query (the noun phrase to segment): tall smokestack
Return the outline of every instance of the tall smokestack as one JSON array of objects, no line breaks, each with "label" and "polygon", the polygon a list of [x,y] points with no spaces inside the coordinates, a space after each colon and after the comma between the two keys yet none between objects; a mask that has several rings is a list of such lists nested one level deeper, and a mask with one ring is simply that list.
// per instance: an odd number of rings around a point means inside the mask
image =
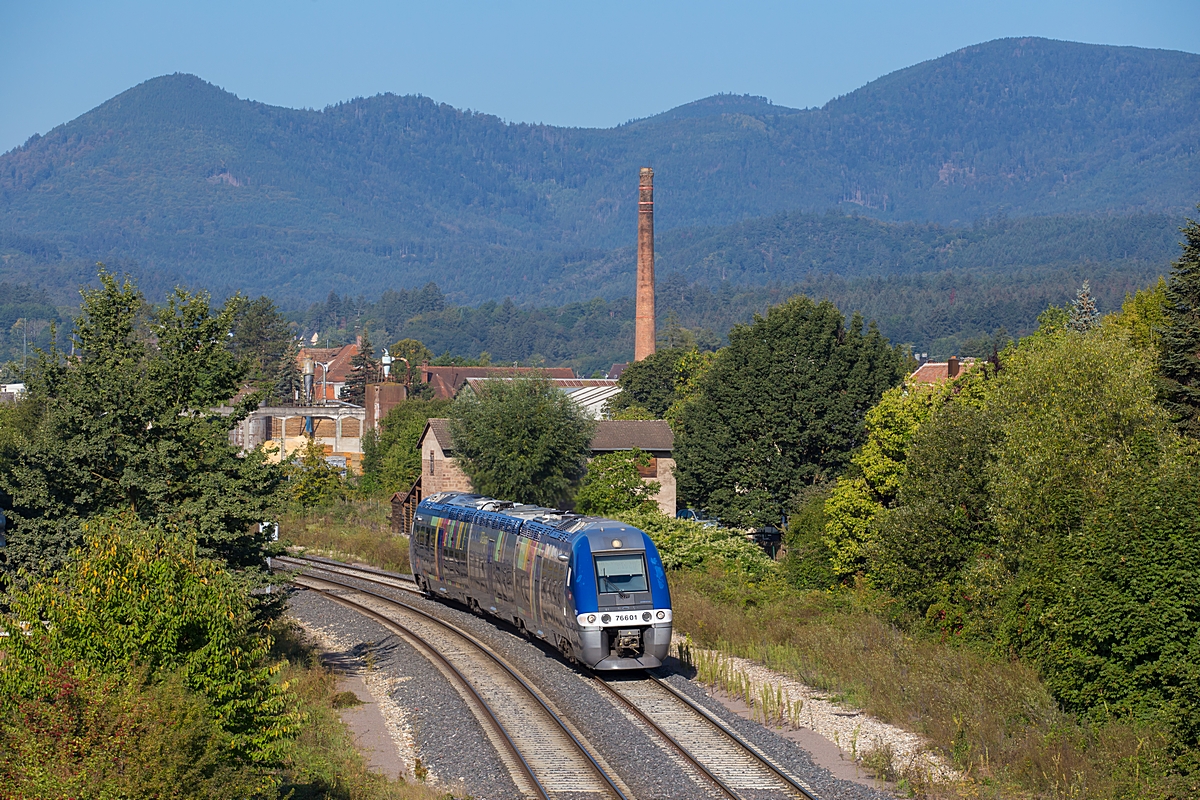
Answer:
[{"label": "tall smokestack", "polygon": [[635,349],[634,360],[639,361],[655,353],[656,328],[655,323],[654,260],[653,202],[653,169],[643,167],[640,171],[638,212],[637,275],[635,332]]}]

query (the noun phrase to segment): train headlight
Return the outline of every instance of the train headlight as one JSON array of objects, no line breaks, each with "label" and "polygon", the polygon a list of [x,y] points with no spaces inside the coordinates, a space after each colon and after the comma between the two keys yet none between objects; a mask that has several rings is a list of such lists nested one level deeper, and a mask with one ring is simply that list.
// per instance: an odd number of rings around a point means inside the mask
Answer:
[{"label": "train headlight", "polygon": [[660,620],[664,619],[665,617],[665,612],[660,610],[661,611],[658,611],[656,617]]},{"label": "train headlight", "polygon": [[595,614],[589,614],[587,617],[587,622],[590,624],[595,623],[595,622],[597,618]]},{"label": "train headlight", "polygon": [[622,540],[618,539],[613,539],[611,542],[611,547],[615,549],[620,549],[623,545]]},{"label": "train headlight", "polygon": [[651,620],[651,612],[647,611],[642,613],[642,617],[643,621],[648,622]]},{"label": "train headlight", "polygon": [[611,621],[611,617],[608,613],[601,616],[601,623],[607,624]]}]

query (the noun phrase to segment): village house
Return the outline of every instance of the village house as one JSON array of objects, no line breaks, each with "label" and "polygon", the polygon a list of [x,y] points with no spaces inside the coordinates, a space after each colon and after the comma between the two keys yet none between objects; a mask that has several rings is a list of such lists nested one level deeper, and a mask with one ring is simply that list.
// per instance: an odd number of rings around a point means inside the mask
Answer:
[{"label": "village house", "polygon": [[975,365],[977,359],[971,358],[959,359],[952,355],[948,360],[943,362],[927,361],[922,364],[908,377],[907,382],[914,384],[928,384],[939,383],[956,378],[961,374]]},{"label": "village house", "polygon": [[[654,499],[663,513],[673,517],[676,511],[676,483],[673,453],[673,432],[664,420],[599,420],[591,445],[590,459],[606,453],[629,451],[636,447],[648,453],[651,459],[650,465],[639,470],[644,481],[658,481],[662,486]],[[395,493],[391,498],[393,532],[406,533],[411,529],[413,513],[423,498],[444,491],[474,491],[470,481],[455,459],[452,435],[448,419],[429,419],[418,444],[422,459],[422,475],[408,491]]]}]

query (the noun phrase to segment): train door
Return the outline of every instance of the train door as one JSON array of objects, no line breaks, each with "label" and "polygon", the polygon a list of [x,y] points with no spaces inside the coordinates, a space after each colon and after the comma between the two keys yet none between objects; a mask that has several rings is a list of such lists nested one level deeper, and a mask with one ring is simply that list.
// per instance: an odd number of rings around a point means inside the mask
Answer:
[{"label": "train door", "polygon": [[497,604],[503,611],[506,617],[510,614],[514,601],[514,580],[515,542],[516,536],[511,532],[501,530],[496,531],[495,560],[493,574]]},{"label": "train door", "polygon": [[489,586],[488,563],[491,552],[489,547],[490,541],[486,530],[482,525],[468,524],[467,547],[467,594],[485,607],[490,604],[490,599],[487,595]]},{"label": "train door", "polygon": [[565,629],[566,575],[566,564],[560,561],[558,557],[560,551],[556,547],[546,546],[539,560],[538,585],[539,609],[539,622],[543,627],[553,630],[560,631]]},{"label": "train door", "polygon": [[523,618],[533,618],[533,604],[531,600],[536,542],[518,534],[516,546],[516,561],[514,570],[515,584],[515,601],[517,615]]}]

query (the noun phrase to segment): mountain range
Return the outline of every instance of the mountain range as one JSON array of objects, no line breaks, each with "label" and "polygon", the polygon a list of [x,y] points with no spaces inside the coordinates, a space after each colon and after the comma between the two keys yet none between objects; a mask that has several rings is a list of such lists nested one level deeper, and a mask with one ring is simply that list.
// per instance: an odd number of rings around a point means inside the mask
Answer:
[{"label": "mountain range", "polygon": [[299,308],[336,290],[345,297],[437,282],[448,300],[464,304],[511,297],[519,303],[561,303],[630,293],[638,167],[655,167],[659,269],[704,284],[788,284],[825,278],[909,276],[927,271],[1043,269],[1093,263],[1130,276],[1161,272],[1175,253],[1176,228],[1200,196],[1200,55],[1029,38],[991,41],[892,73],[815,109],[792,109],[752,96],[718,95],[610,129],[586,129],[515,123],[415,96],[382,95],[348,101],[318,111],[274,107],[236,97],[192,75],[175,74],[147,81],[0,157],[0,280],[30,284],[63,303],[99,260],[133,272],[152,295],[178,283],[271,296],[286,307]]}]

